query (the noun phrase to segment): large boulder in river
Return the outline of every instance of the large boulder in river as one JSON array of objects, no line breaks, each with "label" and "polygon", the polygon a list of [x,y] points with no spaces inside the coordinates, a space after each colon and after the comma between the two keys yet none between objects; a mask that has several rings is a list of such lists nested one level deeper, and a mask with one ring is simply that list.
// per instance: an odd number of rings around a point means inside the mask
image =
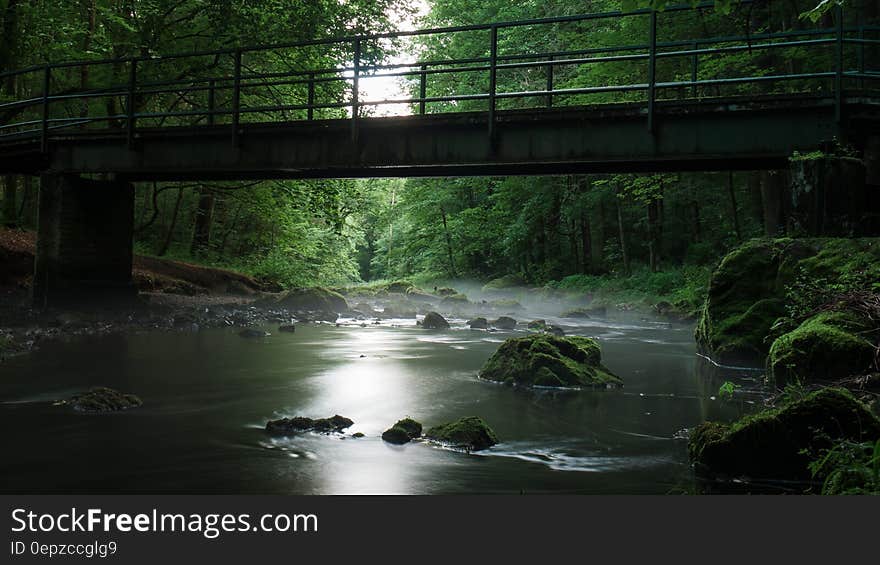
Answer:
[{"label": "large boulder in river", "polygon": [[776,321],[788,314],[786,307],[793,295],[802,300],[816,288],[837,281],[880,281],[880,238],[845,239],[841,238],[806,238],[802,239],[757,239],[747,242],[727,255],[712,275],[707,295],[695,334],[700,349],[717,361],[726,364],[762,364],[772,345],[771,331]]},{"label": "large boulder in river", "polygon": [[321,287],[311,287],[309,288],[296,288],[288,290],[278,297],[276,305],[291,311],[314,314],[316,318],[329,321],[335,321],[339,314],[350,310],[345,298],[337,292]]},{"label": "large boulder in river", "polygon": [[498,438],[494,432],[481,418],[472,416],[459,419],[459,420],[430,428],[425,434],[427,438],[452,447],[474,451],[486,449],[498,443]]},{"label": "large boulder in river", "polygon": [[597,387],[622,386],[622,381],[601,364],[601,354],[599,346],[593,339],[578,336],[560,337],[544,333],[506,340],[488,360],[480,373],[481,378],[503,383],[528,386],[565,387]]},{"label": "large boulder in river", "polygon": [[866,336],[876,336],[880,330],[880,321],[853,309],[845,309],[841,303],[842,310],[826,310],[807,318],[793,330],[778,337],[771,346],[767,365],[777,387],[782,387],[788,382],[802,380],[833,381],[870,373],[877,353],[874,344]]},{"label": "large boulder in river", "polygon": [[689,455],[699,478],[718,480],[740,480],[745,479],[745,483],[777,480],[782,481],[790,488],[798,481],[806,488],[813,477],[809,467],[810,462],[820,458],[826,450],[843,440],[855,442],[873,442],[880,438],[880,420],[845,389],[825,388],[809,394],[803,398],[744,418],[732,424],[706,422],[700,425],[691,433],[688,446]]},{"label": "large boulder in river", "polygon": [[448,329],[450,326],[446,319],[438,313],[434,312],[428,312],[425,316],[421,324],[424,329]]},{"label": "large boulder in river", "polygon": [[422,433],[422,424],[410,418],[404,418],[396,423],[382,434],[382,439],[387,442],[398,445],[402,445],[420,437]]},{"label": "large boulder in river", "polygon": [[467,322],[468,326],[472,329],[488,329],[489,325],[488,320],[483,317],[478,317],[473,319],[472,319]]},{"label": "large boulder in river", "polygon": [[302,432],[312,431],[322,433],[330,433],[334,432],[339,433],[355,423],[350,419],[339,415],[335,415],[329,418],[314,419],[298,416],[291,418],[283,418],[267,422],[265,430],[269,433],[275,435],[287,435]]},{"label": "large boulder in river", "polygon": [[78,394],[66,400],[59,402],[60,405],[68,405],[78,411],[89,412],[109,412],[125,410],[141,406],[143,402],[137,396],[130,394],[125,394],[113,389],[105,387],[94,387],[87,392]]},{"label": "large boulder in river", "polygon": [[506,316],[502,316],[497,319],[490,322],[492,326],[498,329],[505,330],[511,330],[515,329],[517,325],[517,321],[510,317]]}]

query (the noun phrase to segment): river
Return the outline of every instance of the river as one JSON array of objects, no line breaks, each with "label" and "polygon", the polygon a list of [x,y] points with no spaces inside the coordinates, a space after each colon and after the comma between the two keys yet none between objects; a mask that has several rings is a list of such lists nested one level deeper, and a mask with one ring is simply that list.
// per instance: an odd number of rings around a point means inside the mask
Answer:
[{"label": "river", "polygon": [[[341,324],[299,324],[295,333],[276,333],[264,339],[242,339],[234,328],[184,332],[150,332],[92,337],[48,344],[30,355],[12,358],[0,366],[0,418],[5,444],[0,469],[5,493],[273,493],[296,494],[610,493],[662,494],[693,491],[694,479],[687,459],[685,430],[707,419],[732,420],[755,404],[748,394],[733,402],[714,398],[724,375],[705,375],[695,349],[692,326],[621,314],[612,320],[546,320],[561,325],[568,334],[596,337],[601,345],[604,363],[625,381],[621,390],[524,390],[478,380],[479,368],[507,336],[525,335],[525,331],[491,332],[471,330],[459,319],[448,332],[423,330],[412,320],[392,320],[375,325],[343,320]],[[398,419],[409,415],[428,426],[471,415],[483,417],[502,441],[490,450],[468,454],[420,442],[398,447],[384,443],[379,436]],[[125,412],[91,415],[52,405],[51,401],[100,384],[141,396],[145,405]],[[355,421],[345,436],[305,434],[284,438],[270,437],[262,430],[267,420],[285,416],[328,417],[338,413]]]}]

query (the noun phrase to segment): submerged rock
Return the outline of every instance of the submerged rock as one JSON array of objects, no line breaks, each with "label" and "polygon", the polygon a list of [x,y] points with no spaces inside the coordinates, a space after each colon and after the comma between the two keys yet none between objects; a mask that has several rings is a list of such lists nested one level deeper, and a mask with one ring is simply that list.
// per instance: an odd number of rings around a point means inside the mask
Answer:
[{"label": "submerged rock", "polygon": [[272,334],[263,330],[256,329],[252,328],[248,328],[243,330],[238,333],[239,337],[250,339],[268,337]]},{"label": "submerged rock", "polygon": [[874,441],[880,438],[880,420],[844,389],[828,388],[811,393],[802,399],[746,417],[731,425],[712,422],[701,423],[691,434],[688,446],[689,455],[699,477],[713,479],[744,479],[748,481],[777,480],[806,482],[812,478],[808,465],[836,442],[844,439],[856,442]]},{"label": "submerged rock", "polygon": [[525,337],[507,339],[488,360],[480,373],[481,378],[504,383],[529,386],[568,387],[587,386],[595,387],[622,386],[622,381],[601,364],[601,353],[598,344],[590,338],[576,336],[563,338],[547,334],[533,334]]},{"label": "submerged rock", "polygon": [[488,329],[489,325],[488,320],[482,317],[478,317],[468,321],[467,324],[472,329]]},{"label": "submerged rock", "polygon": [[450,326],[446,319],[441,315],[435,312],[428,312],[421,324],[424,329],[448,329]]},{"label": "submerged rock", "polygon": [[410,418],[405,418],[397,422],[382,434],[382,439],[387,442],[398,445],[402,445],[420,437],[422,433],[422,424]]},{"label": "submerged rock", "polygon": [[459,420],[430,428],[425,434],[427,438],[453,447],[475,451],[489,448],[498,443],[498,438],[494,432],[481,418],[472,416],[459,419]]},{"label": "submerged rock", "polygon": [[86,412],[106,412],[119,411],[142,406],[142,400],[133,394],[125,394],[110,388],[104,387],[94,387],[87,392],[75,395],[67,400],[59,402],[58,404],[70,406],[76,410]]},{"label": "submerged rock", "polygon": [[491,325],[498,329],[507,330],[512,330],[516,328],[517,322],[516,320],[510,317],[502,316],[497,319],[492,321]]},{"label": "submerged rock", "polygon": [[345,429],[353,425],[355,423],[350,419],[339,415],[335,415],[329,418],[315,419],[297,416],[292,418],[284,418],[267,422],[265,430],[269,433],[275,435],[285,435],[294,433],[311,431],[323,433],[340,433]]}]

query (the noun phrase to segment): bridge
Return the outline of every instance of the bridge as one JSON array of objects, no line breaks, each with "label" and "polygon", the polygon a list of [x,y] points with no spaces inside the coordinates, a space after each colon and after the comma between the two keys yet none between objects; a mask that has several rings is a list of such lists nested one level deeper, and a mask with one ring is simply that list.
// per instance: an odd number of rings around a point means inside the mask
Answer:
[{"label": "bridge", "polygon": [[[696,22],[703,7],[674,6],[662,11],[615,12],[391,33],[169,55],[54,63],[0,74],[0,81],[40,86],[24,96],[0,103],[0,174],[41,175],[39,242],[34,291],[39,304],[51,293],[117,281],[124,287],[130,282],[132,182],[147,180],[207,180],[551,174],[787,168],[791,155],[845,143],[873,164],[880,149],[880,27],[837,8],[832,26],[720,36],[664,37],[665,23]],[[646,33],[646,43],[590,46],[589,35],[570,49],[534,52],[520,46],[516,38],[549,36],[625,19]],[[392,100],[371,100],[365,96],[370,80],[406,80],[412,94]],[[458,39],[476,47],[465,56],[434,60],[420,56],[420,45],[451,45]],[[312,60],[345,61],[334,68],[310,68],[301,62]],[[717,62],[736,55],[750,63],[727,68]],[[795,51],[806,64],[797,68],[784,62]],[[76,82],[84,73],[94,78],[87,89]],[[880,184],[874,170],[867,172],[871,184]],[[621,84],[607,84],[607,76],[620,76]],[[381,115],[391,107],[405,115]]]}]

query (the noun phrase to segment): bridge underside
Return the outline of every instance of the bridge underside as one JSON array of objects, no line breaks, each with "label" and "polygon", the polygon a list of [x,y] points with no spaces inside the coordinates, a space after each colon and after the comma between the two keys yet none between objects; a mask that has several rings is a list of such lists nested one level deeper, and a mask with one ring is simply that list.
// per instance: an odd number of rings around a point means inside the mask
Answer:
[{"label": "bridge underside", "polygon": [[32,139],[5,148],[0,170],[33,174],[45,170],[63,174],[111,174],[125,180],[223,180],[277,178],[322,178],[525,175],[703,170],[748,170],[785,168],[793,151],[811,151],[842,137],[862,147],[868,137],[880,131],[880,104],[868,99],[847,99],[842,121],[836,119],[833,100],[822,97],[778,99],[668,103],[658,105],[653,133],[648,130],[646,108],[636,105],[498,111],[494,137],[490,139],[487,114],[469,113],[359,119],[356,140],[351,120],[340,120],[242,125],[235,147],[230,125],[139,130],[131,147],[126,143],[124,130],[82,130],[52,137],[47,155],[40,155]]}]

